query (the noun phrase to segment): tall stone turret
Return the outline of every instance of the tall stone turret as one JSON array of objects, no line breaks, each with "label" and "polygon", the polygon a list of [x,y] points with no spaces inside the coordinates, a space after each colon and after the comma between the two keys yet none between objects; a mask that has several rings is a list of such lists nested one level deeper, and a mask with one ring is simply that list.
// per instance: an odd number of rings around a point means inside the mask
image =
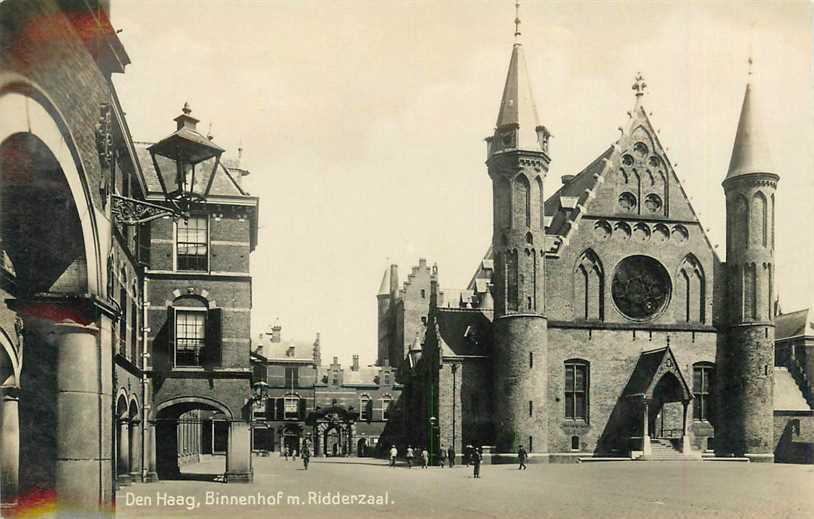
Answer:
[{"label": "tall stone turret", "polygon": [[722,454],[732,453],[758,461],[773,461],[773,357],[775,330],[773,319],[775,225],[774,216],[776,186],[779,178],[772,168],[750,80],[746,88],[728,173],[722,184],[725,192],[726,200],[728,328],[727,339],[720,360],[719,411],[720,441],[718,447]]},{"label": "tall stone turret", "polygon": [[493,187],[493,251],[495,263],[493,282],[495,348],[494,353],[494,388],[498,404],[495,409],[496,445],[499,452],[514,452],[521,443],[530,451],[543,452],[547,450],[546,386],[547,324],[545,317],[544,270],[544,255],[545,245],[543,181],[549,167],[548,142],[550,134],[539,122],[529,80],[522,46],[518,39],[521,33],[517,30],[494,134],[487,139],[487,168]]},{"label": "tall stone turret", "polygon": [[395,339],[395,304],[398,292],[398,266],[394,264],[388,267],[385,271],[377,294],[378,314],[378,352],[376,364],[380,366],[390,365],[389,353],[391,345]]}]

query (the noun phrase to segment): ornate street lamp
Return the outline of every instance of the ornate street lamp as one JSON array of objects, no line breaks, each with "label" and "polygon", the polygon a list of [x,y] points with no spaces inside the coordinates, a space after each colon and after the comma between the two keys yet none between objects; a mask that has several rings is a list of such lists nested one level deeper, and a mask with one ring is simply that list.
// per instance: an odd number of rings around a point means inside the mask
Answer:
[{"label": "ornate street lamp", "polygon": [[257,381],[252,386],[252,396],[251,401],[256,402],[266,400],[268,397],[268,391],[270,386],[264,381]]},{"label": "ornate street lamp", "polygon": [[[177,123],[176,131],[147,148],[150,154],[167,205],[160,205],[112,194],[112,213],[115,221],[128,225],[135,225],[168,216],[174,218],[188,218],[193,204],[205,201],[210,191],[221,156],[225,150],[197,131],[196,126],[199,120],[190,115],[191,111],[189,104],[185,103],[181,114],[173,120]],[[212,164],[211,169],[203,167],[205,162],[211,160]]]}]

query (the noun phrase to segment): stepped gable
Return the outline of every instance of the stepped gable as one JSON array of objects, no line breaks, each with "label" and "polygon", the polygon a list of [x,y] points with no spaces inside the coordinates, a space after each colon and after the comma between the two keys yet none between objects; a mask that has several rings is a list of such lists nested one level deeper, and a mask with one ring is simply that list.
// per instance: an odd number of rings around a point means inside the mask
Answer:
[{"label": "stepped gable", "polygon": [[[550,246],[549,252],[556,254],[569,243],[572,234],[579,227],[583,217],[603,218],[640,219],[646,221],[677,222],[698,227],[711,249],[711,244],[675,172],[674,168],[640,99],[642,94],[637,92],[636,106],[629,114],[627,125],[618,127],[622,135],[613,144],[576,175],[564,177],[562,186],[545,201],[546,231]],[[634,89],[643,89],[641,78],[637,77]]]}]

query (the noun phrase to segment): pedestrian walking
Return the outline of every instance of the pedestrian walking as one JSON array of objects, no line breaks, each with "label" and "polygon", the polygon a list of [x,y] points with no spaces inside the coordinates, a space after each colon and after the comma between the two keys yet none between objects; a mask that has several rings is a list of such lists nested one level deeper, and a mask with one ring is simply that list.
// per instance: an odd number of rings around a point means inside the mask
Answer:
[{"label": "pedestrian walking", "polygon": [[310,461],[310,457],[311,455],[309,446],[306,444],[303,448],[301,453],[305,471],[306,470],[308,470],[308,466]]},{"label": "pedestrian walking", "polygon": [[480,472],[482,457],[482,455],[478,449],[473,448],[471,454],[470,453],[471,460],[473,464],[473,477],[480,479]]},{"label": "pedestrian walking", "polygon": [[422,466],[423,470],[428,468],[429,460],[429,453],[427,449],[425,449],[427,448],[423,449],[421,453],[422,459]]},{"label": "pedestrian walking", "polygon": [[455,458],[456,454],[453,446],[452,445],[448,448],[447,452],[447,456],[449,461],[449,468],[453,468],[455,463]]},{"label": "pedestrian walking", "polygon": [[288,461],[289,455],[290,452],[289,447],[285,447],[284,452],[284,456],[286,461]]},{"label": "pedestrian walking", "polygon": [[412,463],[414,456],[414,452],[411,446],[408,445],[408,447],[406,451],[406,457],[408,469],[412,467]]},{"label": "pedestrian walking", "polygon": [[520,445],[518,449],[518,455],[519,465],[518,470],[527,470],[526,462],[528,457],[528,454],[523,445]]},{"label": "pedestrian walking", "polygon": [[439,452],[439,464],[442,469],[445,465],[446,457],[447,453],[445,448],[442,446]]},{"label": "pedestrian walking", "polygon": [[467,444],[467,445],[464,450],[464,463],[467,468],[470,464],[472,455],[473,447],[471,444]]},{"label": "pedestrian walking", "polygon": [[390,462],[390,467],[395,467],[396,465],[396,460],[398,452],[396,446],[394,445],[393,444],[389,452]]}]

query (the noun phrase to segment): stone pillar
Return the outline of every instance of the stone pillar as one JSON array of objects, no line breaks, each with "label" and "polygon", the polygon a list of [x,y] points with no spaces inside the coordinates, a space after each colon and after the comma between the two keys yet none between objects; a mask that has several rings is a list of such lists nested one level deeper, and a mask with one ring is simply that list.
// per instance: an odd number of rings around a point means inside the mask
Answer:
[{"label": "stone pillar", "polygon": [[130,433],[129,420],[126,418],[121,418],[118,423],[119,427],[117,450],[117,483],[120,485],[129,485],[131,481],[130,478]]},{"label": "stone pillar", "polygon": [[0,517],[4,516],[4,510],[12,509],[16,505],[19,479],[19,429],[18,396],[17,389],[13,387],[0,387]]},{"label": "stone pillar", "polygon": [[147,482],[153,482],[158,481],[156,454],[156,429],[154,421],[148,421],[145,433],[145,453],[146,473],[144,481]]},{"label": "stone pillar", "polygon": [[642,444],[643,456],[647,456],[652,454],[651,443],[649,433],[649,405],[647,400],[644,400],[643,405],[643,437]]},{"label": "stone pillar", "polygon": [[231,421],[229,424],[228,441],[226,459],[226,472],[225,476],[227,482],[250,482],[253,478],[251,463],[251,443],[250,424],[242,421]]},{"label": "stone pillar", "polygon": [[135,419],[130,422],[129,431],[129,444],[130,450],[129,467],[130,471],[129,472],[131,481],[136,482],[141,480],[141,453],[142,449],[141,434],[141,422],[139,419]]},{"label": "stone pillar", "polygon": [[681,449],[683,454],[689,454],[691,451],[691,445],[689,429],[688,411],[689,409],[689,401],[683,401],[683,419],[682,440],[682,444]]}]

